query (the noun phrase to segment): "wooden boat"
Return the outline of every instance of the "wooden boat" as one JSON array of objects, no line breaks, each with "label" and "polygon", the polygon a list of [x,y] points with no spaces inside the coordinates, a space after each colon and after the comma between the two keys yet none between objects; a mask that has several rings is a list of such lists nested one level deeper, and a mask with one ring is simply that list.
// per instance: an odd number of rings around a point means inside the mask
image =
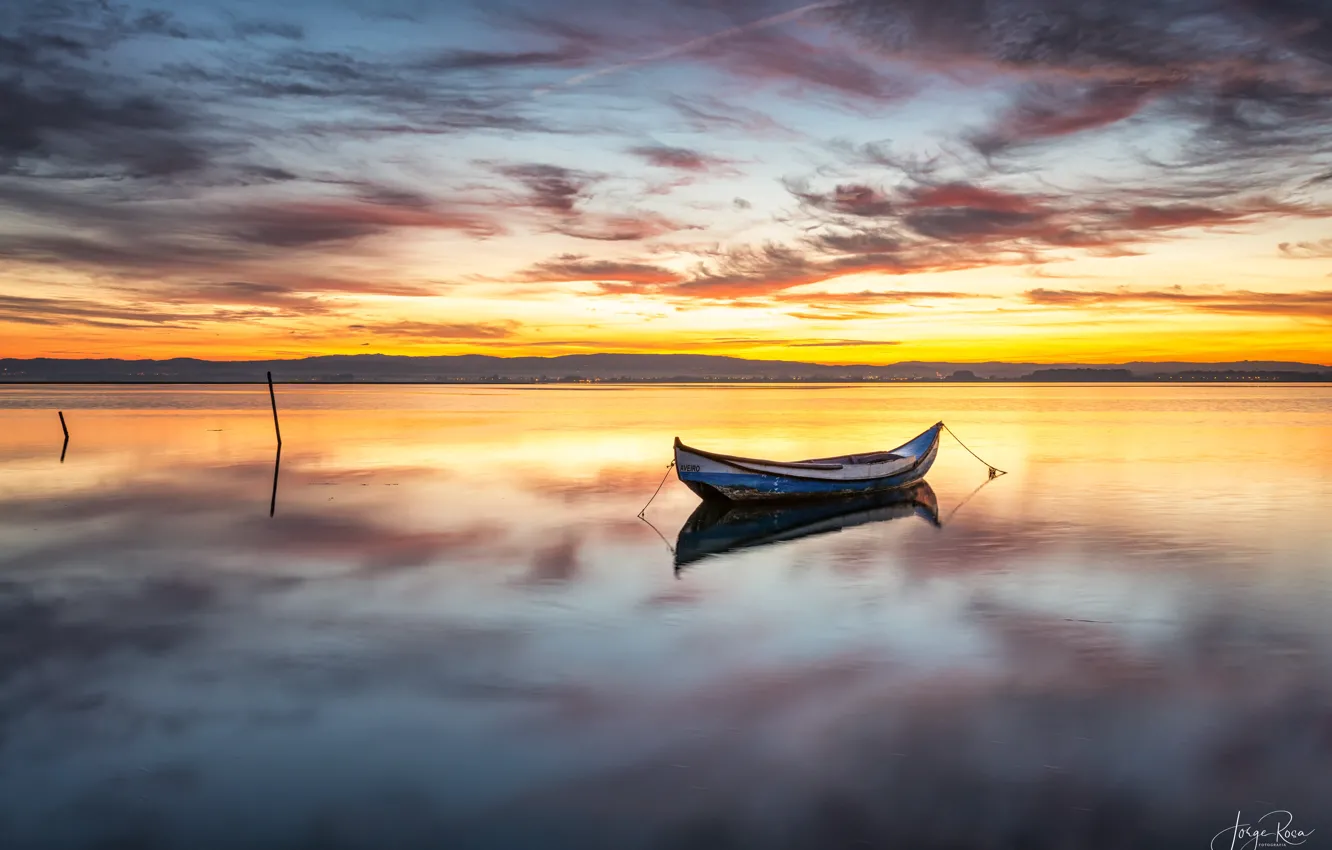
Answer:
[{"label": "wooden boat", "polygon": [[941,422],[894,450],[791,462],[784,462],[719,454],[686,446],[677,437],[673,446],[678,479],[705,500],[749,501],[803,499],[873,493],[908,487],[922,481],[937,455],[943,422]]},{"label": "wooden boat", "polygon": [[921,517],[935,526],[939,525],[937,499],[927,482],[920,482],[911,486],[872,494],[809,502],[775,504],[704,501],[685,522],[678,533],[674,560],[677,569],[706,557],[742,549],[764,546],[810,536],[835,532],[851,527],[913,516]]}]

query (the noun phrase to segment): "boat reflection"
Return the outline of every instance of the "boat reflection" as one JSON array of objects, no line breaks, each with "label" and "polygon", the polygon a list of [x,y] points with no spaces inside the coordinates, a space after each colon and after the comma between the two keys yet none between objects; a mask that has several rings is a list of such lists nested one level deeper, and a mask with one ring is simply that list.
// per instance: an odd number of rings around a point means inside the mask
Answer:
[{"label": "boat reflection", "polygon": [[937,527],[940,523],[937,500],[928,483],[923,481],[909,488],[858,497],[793,504],[763,505],[705,501],[693,512],[680,529],[675,549],[675,566],[677,570],[707,557],[742,549],[758,547],[868,524],[918,515]]}]

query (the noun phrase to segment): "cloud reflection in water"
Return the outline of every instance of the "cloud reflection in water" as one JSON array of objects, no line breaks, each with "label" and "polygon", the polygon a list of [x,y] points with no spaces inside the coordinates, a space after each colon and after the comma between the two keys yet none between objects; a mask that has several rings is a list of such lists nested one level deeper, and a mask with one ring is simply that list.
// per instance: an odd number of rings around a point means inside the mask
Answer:
[{"label": "cloud reflection in water", "polygon": [[[1071,417],[1017,397],[971,418],[992,423],[994,446],[1034,446],[1013,476],[985,489],[941,530],[925,522],[875,522],[720,555],[676,578],[669,549],[633,515],[660,478],[659,457],[600,445],[674,429],[672,416],[644,424],[641,408],[593,425],[538,427],[554,398],[531,393],[474,423],[451,414],[447,395],[431,428],[374,428],[401,413],[307,408],[283,417],[286,442],[276,516],[265,515],[274,471],[262,416],[186,407],[165,421],[120,411],[83,411],[90,437],[61,467],[28,426],[41,411],[0,410],[15,436],[0,464],[0,845],[82,847],[118,841],[136,846],[820,847],[853,845],[1025,847],[1202,846],[1243,811],[1293,810],[1298,825],[1316,830],[1332,775],[1332,643],[1329,533],[1313,519],[1324,509],[1332,457],[1310,451],[1299,466],[1267,463],[1279,447],[1234,443],[1232,460],[1259,473],[1237,493],[1214,451],[1248,421],[1223,391],[1221,413],[1202,403],[1148,423],[1168,444],[1149,447],[1148,476],[1122,471],[1125,446],[1143,445],[1110,396],[1070,396]],[[1250,415],[1327,435],[1332,398],[1311,389],[1287,410]],[[930,480],[945,516],[984,472],[947,454]],[[680,527],[696,500],[669,487],[652,509],[662,525]],[[836,441],[811,433],[812,411],[785,429],[817,449]],[[860,408],[828,395],[856,432]],[[725,396],[730,405],[768,405],[768,396]],[[1058,457],[1052,437],[1080,456],[1076,466]]]}]

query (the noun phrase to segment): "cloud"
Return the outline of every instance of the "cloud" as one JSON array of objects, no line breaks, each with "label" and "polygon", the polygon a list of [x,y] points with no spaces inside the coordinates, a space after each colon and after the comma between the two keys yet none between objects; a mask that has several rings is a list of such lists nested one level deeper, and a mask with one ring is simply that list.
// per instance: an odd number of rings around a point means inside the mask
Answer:
[{"label": "cloud", "polygon": [[502,174],[521,183],[528,190],[527,202],[533,208],[567,214],[572,214],[580,201],[585,199],[591,186],[601,180],[603,176],[549,164],[527,163],[500,166],[497,170]]},{"label": "cloud", "polygon": [[270,272],[263,279],[218,281],[184,279],[171,281],[168,285],[142,285],[116,287],[116,292],[131,300],[169,305],[196,304],[236,305],[248,307],[270,308],[284,315],[303,316],[327,314],[350,311],[346,298],[365,295],[406,298],[434,297],[441,294],[443,287],[388,281],[347,280],[289,273]]},{"label": "cloud", "polygon": [[644,145],[631,148],[629,152],[645,160],[648,164],[661,168],[675,169],[688,172],[704,172],[728,165],[728,161],[709,156],[693,149],[660,145]]},{"label": "cloud", "polygon": [[457,323],[418,321],[398,321],[394,322],[362,323],[348,325],[346,330],[361,333],[368,333],[377,336],[414,339],[426,341],[465,340],[492,340],[505,339],[514,336],[520,324],[513,321],[469,323]]},{"label": "cloud", "polygon": [[833,340],[822,340],[814,342],[798,342],[788,343],[793,347],[852,347],[875,346],[890,346],[903,344],[897,341],[857,340],[835,339]]},{"label": "cloud", "polygon": [[679,274],[659,266],[645,263],[591,260],[584,255],[566,254],[538,264],[518,273],[519,279],[536,282],[557,282],[602,281],[652,285],[676,284],[682,279]]},{"label": "cloud", "polygon": [[1267,315],[1327,320],[1332,318],[1332,290],[1295,292],[1257,292],[1240,290],[1215,292],[1189,292],[1177,287],[1169,290],[1132,290],[1126,288],[1100,291],[1032,289],[1023,294],[1030,303],[1043,306],[1077,308],[1091,308],[1140,305],[1155,305],[1209,312],[1243,315]]},{"label": "cloud", "polygon": [[577,238],[600,241],[639,241],[697,227],[679,222],[657,213],[645,212],[620,214],[593,214],[585,213],[563,223],[552,226],[554,231]]},{"label": "cloud", "polygon": [[476,212],[447,210],[412,201],[331,200],[327,201],[297,201],[238,209],[225,216],[224,224],[233,238],[258,245],[282,248],[293,248],[353,240],[386,233],[394,229],[419,228],[457,231],[478,237],[490,236],[500,232],[500,226],[492,219]]},{"label": "cloud", "polygon": [[820,322],[843,322],[869,320],[882,320],[887,315],[881,312],[869,310],[826,309],[815,306],[806,309],[794,310],[787,310],[786,315],[796,318]]},{"label": "cloud", "polygon": [[[764,33],[779,25],[799,19],[810,13],[833,6],[836,0],[822,0],[813,3],[750,20],[658,48],[646,53],[631,57],[618,63],[569,78],[552,86],[543,87],[537,91],[542,92],[582,85],[603,77],[624,72],[645,65],[694,54],[698,54],[719,46],[729,48],[749,37]],[[672,10],[678,15],[689,10],[685,8]],[[722,55],[729,55],[729,51],[723,50]]]},{"label": "cloud", "polygon": [[1325,239],[1316,242],[1282,243],[1278,246],[1281,253],[1288,258],[1297,259],[1327,259],[1332,258],[1332,239]]},{"label": "cloud", "polygon": [[1143,182],[1138,178],[1062,189],[1045,180],[1035,189],[1016,189],[1022,178],[992,173],[983,161],[940,156],[924,160],[896,156],[877,147],[842,151],[850,169],[887,175],[880,181],[839,182],[818,190],[805,181],[788,181],[787,188],[799,205],[809,247],[832,258],[823,261],[838,268],[873,267],[876,271],[954,269],[996,264],[1049,262],[1077,251],[1102,256],[1124,256],[1138,252],[1143,246],[1200,229],[1231,229],[1277,218],[1320,218],[1332,214],[1332,208],[1286,193],[1267,193],[1251,185],[1226,179]]},{"label": "cloud", "polygon": [[995,262],[994,256],[944,248],[901,253],[875,252],[870,245],[852,244],[872,249],[838,254],[812,240],[806,246],[769,243],[759,246],[737,246],[705,252],[690,270],[679,272],[651,263],[631,261],[592,261],[582,255],[562,255],[515,273],[518,279],[535,282],[596,282],[602,295],[645,295],[685,303],[693,301],[727,302],[735,306],[772,306],[785,303],[832,304],[902,303],[937,298],[971,297],[964,293],[930,291],[918,292],[864,291],[853,293],[791,293],[786,291],[850,275],[874,273],[895,276],[913,273],[968,268]]},{"label": "cloud", "polygon": [[614,213],[589,210],[586,203],[592,198],[591,188],[606,179],[605,175],[548,164],[524,163],[499,165],[495,168],[499,173],[521,184],[527,193],[513,205],[538,214],[537,221],[552,231],[577,238],[600,241],[636,241],[689,229],[694,226],[675,221],[659,213],[648,211],[627,210]]},{"label": "cloud", "polygon": [[146,304],[129,304],[119,305],[98,300],[0,295],[0,323],[61,326],[66,325],[119,329],[154,326],[195,327],[205,323],[232,322],[263,318],[271,315],[267,310],[231,310],[219,309],[195,311],[177,311],[160,309],[160,305]]},{"label": "cloud", "polygon": [[951,291],[912,291],[908,290],[866,291],[853,292],[788,292],[770,296],[774,301],[826,305],[867,305],[908,303],[927,300],[976,298],[990,297],[975,293]]},{"label": "cloud", "polygon": [[1117,126],[1142,114],[1149,105],[1157,126],[1171,130],[1172,141],[1143,161],[1156,163],[1174,184],[1223,174],[1234,181],[1248,178],[1249,188],[1284,171],[1321,173],[1317,161],[1332,153],[1332,142],[1319,128],[1332,118],[1332,38],[1332,10],[1319,0],[1286,0],[1274,3],[1220,0],[1129,0],[1111,5],[1090,0],[1024,0],[1000,4],[961,0],[846,0],[824,14],[879,54],[973,82],[983,78],[1020,85],[1018,96],[986,127],[959,134],[986,155],[1026,156],[1032,143],[1047,143],[1090,130]]},{"label": "cloud", "polygon": [[250,19],[252,20],[238,20],[233,23],[232,30],[237,37],[242,38],[268,37],[293,41],[302,41],[305,37],[305,31],[303,27],[297,24],[279,21]]},{"label": "cloud", "polygon": [[668,104],[684,118],[695,131],[702,133],[718,133],[733,132],[749,137],[788,139],[799,137],[799,133],[775,120],[769,115],[751,107],[726,101],[715,96],[695,94],[689,97],[674,94],[668,98]]},{"label": "cloud", "polygon": [[270,308],[286,315],[310,316],[330,312],[330,306],[319,298],[298,292],[283,284],[271,282],[225,281],[227,282],[174,285],[165,291],[152,292],[139,289],[127,289],[119,290],[128,296],[143,300],[155,300],[173,304],[207,304]]},{"label": "cloud", "polygon": [[1128,81],[1087,83],[1074,81],[1070,82],[1033,84],[1023,89],[1015,100],[991,126],[970,136],[969,142],[985,155],[992,155],[1019,146],[1049,141],[1117,124],[1136,115],[1159,94],[1166,90],[1169,83]]},{"label": "cloud", "polygon": [[420,67],[434,71],[472,71],[576,66],[586,63],[591,57],[591,52],[586,46],[571,43],[558,49],[515,51],[450,50],[441,52],[420,63]]},{"label": "cloud", "polygon": [[191,130],[192,117],[182,108],[146,91],[115,92],[104,85],[92,85],[92,78],[71,74],[58,81],[38,82],[20,69],[0,67],[0,173],[64,173],[82,176],[167,177],[202,171],[211,161],[207,145]]},{"label": "cloud", "polygon": [[481,239],[501,232],[491,212],[475,206],[448,208],[421,194],[375,184],[353,184],[355,193],[315,198],[296,192],[289,201],[273,195],[263,203],[236,204],[114,199],[89,193],[84,197],[50,188],[46,180],[0,184],[0,198],[41,222],[42,230],[24,228],[8,235],[0,231],[0,262],[41,263],[165,279],[179,275],[246,278],[255,275],[249,265],[265,262],[265,276],[282,272],[271,265],[294,251],[312,248],[350,250],[366,238],[407,230],[445,230]]},{"label": "cloud", "polygon": [[873,64],[856,57],[853,50],[812,43],[783,30],[765,29],[746,33],[702,52],[699,58],[712,62],[733,78],[738,77],[758,83],[781,83],[791,85],[793,94],[822,91],[844,98],[854,103],[864,101],[879,104],[903,99],[916,92],[917,86],[905,77],[889,75]]}]

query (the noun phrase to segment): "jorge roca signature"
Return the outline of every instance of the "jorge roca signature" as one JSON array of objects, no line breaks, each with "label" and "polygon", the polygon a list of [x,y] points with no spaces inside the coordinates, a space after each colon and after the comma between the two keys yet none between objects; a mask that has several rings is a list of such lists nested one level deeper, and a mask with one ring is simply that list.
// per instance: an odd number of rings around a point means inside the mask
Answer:
[{"label": "jorge roca signature", "polygon": [[1293,816],[1289,811],[1277,810],[1265,814],[1252,824],[1243,822],[1242,812],[1237,811],[1235,824],[1214,835],[1211,844],[1211,850],[1257,850],[1261,848],[1297,846],[1302,845],[1316,831],[1292,828]]}]

